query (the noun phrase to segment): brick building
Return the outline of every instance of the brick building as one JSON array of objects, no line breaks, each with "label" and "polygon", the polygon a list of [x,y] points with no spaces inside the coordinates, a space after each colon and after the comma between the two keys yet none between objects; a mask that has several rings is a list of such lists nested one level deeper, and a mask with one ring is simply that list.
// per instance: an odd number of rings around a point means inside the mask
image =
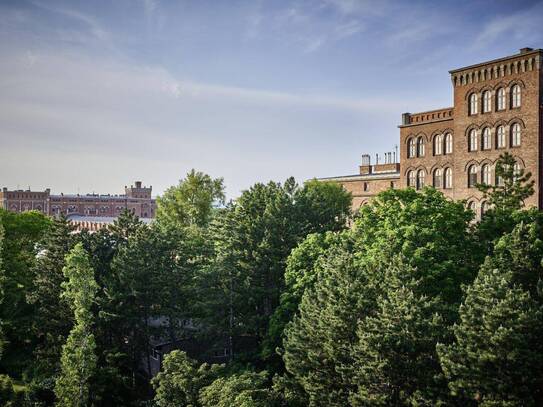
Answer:
[{"label": "brick building", "polygon": [[156,204],[151,195],[152,187],[143,187],[141,181],[136,181],[135,185],[125,186],[125,193],[121,195],[79,194],[66,194],[54,195],[50,194],[50,188],[44,191],[16,190],[11,191],[4,187],[0,193],[0,207],[10,211],[19,212],[30,210],[37,210],[51,216],[63,214],[69,217],[92,217],[115,218],[125,209],[132,210],[139,218],[155,218]]},{"label": "brick building", "polygon": [[492,184],[501,181],[495,177],[495,163],[501,153],[508,151],[517,159],[517,165],[532,173],[535,184],[535,194],[527,200],[526,205],[543,207],[543,199],[541,170],[543,161],[543,49],[522,48],[518,54],[449,71],[453,88],[453,106],[425,112],[403,114],[400,129],[400,163],[370,165],[368,156],[363,156],[363,164],[358,175],[324,178],[338,182],[353,193],[353,206],[355,210],[380,191],[397,186],[419,188],[429,184],[442,191],[446,196],[456,200],[463,199],[478,215],[485,211],[488,205],[473,185],[478,182]]}]

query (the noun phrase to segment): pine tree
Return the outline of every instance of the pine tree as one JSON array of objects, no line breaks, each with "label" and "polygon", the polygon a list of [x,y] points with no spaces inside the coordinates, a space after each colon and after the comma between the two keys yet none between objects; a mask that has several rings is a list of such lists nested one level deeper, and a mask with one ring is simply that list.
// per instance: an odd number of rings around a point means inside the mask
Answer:
[{"label": "pine tree", "polygon": [[88,256],[80,242],[71,250],[66,259],[66,265],[63,270],[66,280],[62,285],[63,291],[62,296],[67,299],[74,314],[75,324],[68,337],[67,341],[62,350],[61,365],[61,373],[56,381],[55,392],[58,401],[57,405],[66,407],[85,406],[89,405],[89,381],[95,372],[96,365],[95,342],[92,327],[94,318],[91,309],[98,287],[94,278],[94,272],[91,267]]},{"label": "pine tree", "polygon": [[449,330],[439,312],[439,299],[417,294],[420,290],[420,282],[414,279],[414,270],[405,264],[401,257],[396,257],[383,273],[385,284],[384,292],[378,296],[376,303],[376,312],[359,321],[357,333],[359,339],[353,349],[355,357],[354,375],[359,390],[351,397],[351,406],[381,405],[385,406],[400,405],[435,406],[444,405],[447,398],[447,387],[440,367],[435,349],[436,343],[448,340]]},{"label": "pine tree", "polygon": [[451,392],[460,399],[472,400],[482,406],[532,406],[542,402],[543,362],[543,300],[541,294],[541,284],[543,273],[541,262],[543,255],[542,235],[540,227],[535,224],[526,225],[520,224],[509,234],[502,237],[496,245],[494,256],[488,257],[474,282],[466,291],[466,298],[460,309],[460,321],[454,327],[455,342],[450,345],[439,345],[438,349],[441,365],[448,379]]},{"label": "pine tree", "polygon": [[64,216],[52,221],[51,226],[43,241],[39,245],[39,253],[34,270],[34,282],[31,290],[27,294],[27,301],[35,306],[34,333],[38,342],[34,351],[35,359],[33,377],[40,379],[55,376],[60,368],[59,364],[62,347],[73,324],[73,314],[65,298],[61,298],[61,285],[65,280],[63,273],[66,256],[75,244],[75,239],[72,233],[73,228]]}]

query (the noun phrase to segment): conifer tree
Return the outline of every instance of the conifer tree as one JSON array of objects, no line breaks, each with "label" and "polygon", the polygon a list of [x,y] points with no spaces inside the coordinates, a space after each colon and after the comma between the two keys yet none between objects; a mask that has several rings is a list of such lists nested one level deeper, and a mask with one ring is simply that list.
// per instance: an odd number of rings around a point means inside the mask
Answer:
[{"label": "conifer tree", "polygon": [[61,365],[61,373],[56,381],[55,392],[58,401],[56,405],[64,407],[87,406],[89,402],[89,381],[95,372],[96,363],[95,346],[95,340],[92,332],[93,316],[91,309],[98,287],[94,278],[94,272],[91,267],[88,256],[80,242],[71,250],[66,259],[66,265],[63,270],[66,280],[62,285],[63,291],[62,296],[67,299],[74,314],[75,323],[62,350]]},{"label": "conifer tree", "polygon": [[39,245],[39,253],[34,269],[34,282],[31,290],[27,294],[28,302],[35,306],[34,333],[38,342],[35,351],[34,376],[40,379],[54,376],[58,373],[61,351],[72,325],[73,314],[66,299],[61,296],[62,289],[61,285],[65,280],[63,273],[66,257],[75,244],[75,239],[72,233],[73,228],[64,216],[53,220],[50,228],[44,239]]},{"label": "conifer tree", "polygon": [[439,298],[429,298],[424,295],[418,294],[420,282],[414,279],[414,271],[400,257],[396,257],[382,274],[385,284],[384,292],[377,297],[375,312],[360,320],[357,331],[358,341],[354,346],[355,364],[353,370],[358,389],[352,396],[350,405],[355,406],[380,405],[417,405],[438,406],[444,404],[447,398],[447,387],[438,360],[435,348],[436,344],[448,340],[449,330],[439,312]]},{"label": "conifer tree", "polygon": [[502,237],[496,245],[494,255],[486,260],[473,284],[466,291],[466,298],[460,309],[460,320],[454,327],[455,342],[450,345],[439,345],[438,349],[441,365],[448,379],[451,392],[461,400],[471,400],[483,406],[532,406],[542,402],[543,362],[543,303],[541,293],[543,247],[540,226],[533,224],[520,224],[509,234]]}]

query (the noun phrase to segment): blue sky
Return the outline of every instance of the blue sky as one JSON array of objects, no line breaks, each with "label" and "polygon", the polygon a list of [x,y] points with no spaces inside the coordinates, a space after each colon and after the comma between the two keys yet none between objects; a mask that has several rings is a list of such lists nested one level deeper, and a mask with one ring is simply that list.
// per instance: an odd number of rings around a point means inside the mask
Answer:
[{"label": "blue sky", "polygon": [[157,195],[193,168],[225,178],[228,195],[233,198],[256,181],[283,180],[292,174],[300,181],[310,178],[356,173],[361,154],[391,152],[398,141],[400,114],[452,106],[452,92],[448,70],[517,52],[522,47],[543,48],[543,1],[367,1],[361,0],[257,1],[216,0],[180,1],[151,0],[87,1],[0,1],[0,186],[40,189],[51,187],[54,192],[121,192],[123,186],[137,179],[152,185]]}]

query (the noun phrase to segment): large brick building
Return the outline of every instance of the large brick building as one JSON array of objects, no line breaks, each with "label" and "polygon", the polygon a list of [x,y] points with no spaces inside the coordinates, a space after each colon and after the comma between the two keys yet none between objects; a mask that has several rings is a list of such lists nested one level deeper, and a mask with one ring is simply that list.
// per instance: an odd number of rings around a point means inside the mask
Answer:
[{"label": "large brick building", "polygon": [[0,207],[10,211],[19,212],[30,210],[36,210],[52,216],[63,214],[69,217],[92,217],[115,218],[125,209],[132,210],[139,218],[155,218],[156,204],[151,195],[152,187],[143,187],[141,181],[136,181],[134,186],[126,187],[124,195],[76,194],[68,194],[52,195],[49,188],[44,191],[18,190],[9,190],[4,187],[0,193]]},{"label": "large brick building", "polygon": [[473,186],[477,182],[493,183],[500,182],[495,175],[495,163],[501,153],[508,151],[516,158],[517,164],[532,173],[535,184],[535,194],[527,200],[526,205],[543,207],[543,189],[541,171],[543,163],[543,49],[522,48],[518,54],[449,71],[453,88],[454,106],[420,113],[403,113],[400,126],[400,164],[393,161],[382,164],[370,165],[369,156],[363,156],[363,161],[359,174],[340,177],[333,177],[322,179],[337,181],[353,194],[353,205],[355,209],[366,202],[379,192],[392,187],[412,187],[418,189],[431,184],[452,199],[464,199],[477,214],[483,213],[488,204],[482,200],[482,194]]}]

